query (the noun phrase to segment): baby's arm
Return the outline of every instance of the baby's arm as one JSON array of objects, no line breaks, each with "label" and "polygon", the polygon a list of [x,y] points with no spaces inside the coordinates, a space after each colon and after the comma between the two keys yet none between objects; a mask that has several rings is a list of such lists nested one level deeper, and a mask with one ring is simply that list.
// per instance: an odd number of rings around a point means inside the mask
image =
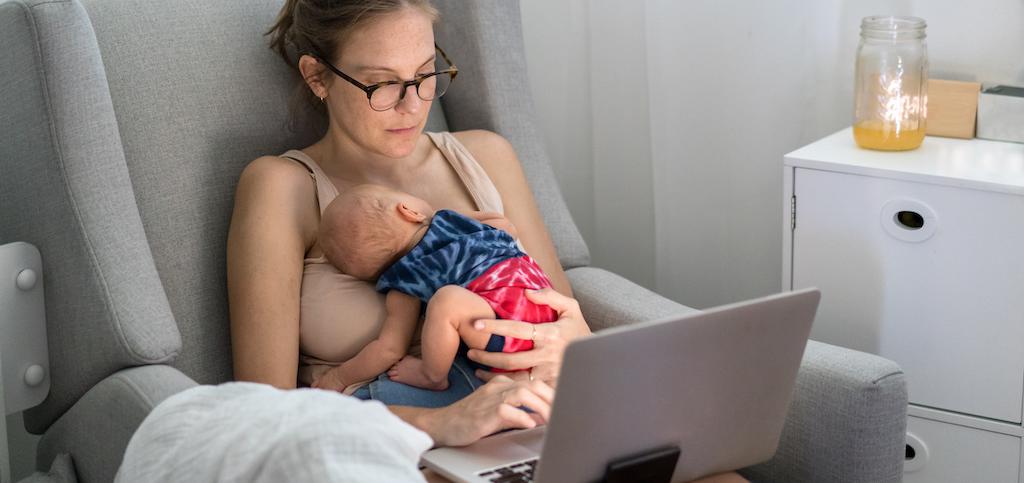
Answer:
[{"label": "baby's arm", "polygon": [[518,238],[517,232],[515,226],[503,215],[497,212],[479,211],[464,212],[464,215],[480,222],[501,230],[508,232],[513,238]]},{"label": "baby's arm", "polygon": [[385,303],[387,314],[378,337],[365,346],[356,356],[324,373],[312,383],[312,387],[342,391],[347,386],[353,383],[370,379],[386,371],[401,359],[406,353],[417,324],[420,307],[420,299],[392,289],[387,295]]}]

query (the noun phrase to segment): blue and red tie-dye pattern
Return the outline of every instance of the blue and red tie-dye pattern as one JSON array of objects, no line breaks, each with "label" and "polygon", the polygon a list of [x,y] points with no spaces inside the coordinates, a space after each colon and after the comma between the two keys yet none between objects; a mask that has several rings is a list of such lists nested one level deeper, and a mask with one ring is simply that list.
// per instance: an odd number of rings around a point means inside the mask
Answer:
[{"label": "blue and red tie-dye pattern", "polygon": [[[538,323],[557,321],[557,313],[548,306],[536,305],[525,298],[524,290],[551,287],[549,279],[532,259],[520,250],[514,238],[506,232],[487,225],[450,210],[440,210],[434,216],[423,238],[412,250],[383,272],[376,285],[377,291],[386,292],[393,289],[419,298],[425,303],[444,285],[456,285],[464,287],[483,297],[493,309],[498,318]],[[502,352],[513,352],[532,349],[532,341],[506,338]]]}]

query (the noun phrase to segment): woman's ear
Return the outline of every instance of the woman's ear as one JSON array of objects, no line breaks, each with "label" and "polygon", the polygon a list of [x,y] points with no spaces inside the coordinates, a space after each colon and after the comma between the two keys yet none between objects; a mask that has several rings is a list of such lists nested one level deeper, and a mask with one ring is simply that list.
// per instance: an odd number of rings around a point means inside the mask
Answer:
[{"label": "woman's ear", "polygon": [[298,65],[301,74],[307,85],[315,96],[322,99],[327,97],[329,86],[324,82],[323,78],[324,66],[315,58],[310,55],[306,54],[300,57]]},{"label": "woman's ear", "polygon": [[421,213],[407,204],[403,202],[397,205],[397,210],[402,218],[413,223],[421,223],[425,221],[427,217],[426,214]]}]

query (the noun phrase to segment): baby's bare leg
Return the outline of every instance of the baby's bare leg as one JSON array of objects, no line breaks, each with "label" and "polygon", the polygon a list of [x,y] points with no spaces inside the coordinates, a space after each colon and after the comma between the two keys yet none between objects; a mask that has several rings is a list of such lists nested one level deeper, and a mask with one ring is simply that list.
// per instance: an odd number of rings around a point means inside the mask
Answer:
[{"label": "baby's bare leg", "polygon": [[442,390],[448,387],[447,376],[458,349],[460,340],[464,340],[470,348],[481,349],[485,348],[490,337],[490,333],[472,329],[472,322],[478,319],[490,319],[495,317],[494,312],[485,300],[467,289],[453,285],[447,285],[438,290],[428,303],[421,339],[422,347],[422,359],[406,356],[388,372],[391,380],[429,389]]}]

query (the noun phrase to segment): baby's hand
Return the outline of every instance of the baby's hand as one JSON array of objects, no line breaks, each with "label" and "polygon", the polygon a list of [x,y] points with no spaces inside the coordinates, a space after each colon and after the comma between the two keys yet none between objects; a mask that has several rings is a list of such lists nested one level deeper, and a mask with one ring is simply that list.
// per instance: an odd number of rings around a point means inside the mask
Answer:
[{"label": "baby's hand", "polygon": [[314,388],[329,390],[334,390],[339,392],[343,392],[347,385],[341,378],[337,367],[334,367],[319,376],[313,380],[311,387]]}]

